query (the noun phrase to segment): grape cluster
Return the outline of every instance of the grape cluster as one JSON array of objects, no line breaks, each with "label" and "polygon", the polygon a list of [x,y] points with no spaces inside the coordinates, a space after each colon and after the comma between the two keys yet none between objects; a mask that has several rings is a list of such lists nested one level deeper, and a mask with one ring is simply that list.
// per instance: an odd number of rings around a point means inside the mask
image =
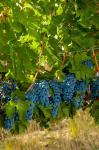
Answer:
[{"label": "grape cluster", "polygon": [[90,88],[91,94],[91,98],[94,99],[94,100],[99,98],[99,78],[98,78],[94,81],[93,79],[90,83]]},{"label": "grape cluster", "polygon": [[59,106],[61,101],[60,86],[58,82],[56,81],[50,81],[42,80],[34,84],[31,88],[26,94],[26,99],[31,101],[34,103],[32,104],[37,104],[37,103],[42,105],[46,107],[51,107],[49,106],[53,107],[52,113],[54,117],[55,115],[56,110],[58,110],[58,106]]},{"label": "grape cluster", "polygon": [[14,117],[13,117],[15,122],[18,121],[19,121],[19,113],[17,109],[18,108],[15,108]]},{"label": "grape cluster", "polygon": [[4,127],[9,130],[10,129],[12,129],[14,124],[14,119],[7,116],[4,118]]},{"label": "grape cluster", "polygon": [[49,93],[49,87],[48,82],[44,80],[45,81],[41,81],[39,84],[39,92],[40,90],[39,99],[40,103],[44,106],[49,106],[49,97],[48,99]]},{"label": "grape cluster", "polygon": [[[88,85],[86,81],[82,80],[83,81],[78,81],[73,73],[69,73],[64,79],[62,82],[60,82],[56,80],[41,80],[33,84],[31,87],[25,94],[26,101],[29,102],[29,106],[25,112],[25,118],[26,120],[30,120],[32,119],[34,110],[37,105],[42,105],[45,107],[50,107],[51,109],[51,115],[52,117],[56,117],[58,113],[58,110],[61,104],[61,103],[65,101],[68,105],[72,102],[77,109],[83,107],[85,95],[87,90]],[[0,82],[0,101],[3,101],[7,103],[11,98],[11,93],[15,91],[18,88],[16,83],[15,82],[15,81],[10,79],[9,81],[4,81]],[[12,129],[13,126],[16,121],[20,121],[20,118],[18,110],[17,111],[16,107],[12,118],[5,116],[4,121],[4,127],[7,129]],[[91,98],[91,99],[95,99],[99,98],[99,78],[95,79],[97,80],[93,80],[90,82]],[[14,102],[17,102],[19,99],[16,95],[13,99]]]},{"label": "grape cluster", "polygon": [[31,120],[33,115],[34,107],[35,109],[34,105],[30,104],[30,105],[27,111],[26,112],[25,119],[27,120]]},{"label": "grape cluster", "polygon": [[[9,79],[5,81],[1,81],[0,84],[0,102],[1,104],[0,105],[7,103],[11,100],[11,95],[16,89],[17,91],[18,87],[15,80],[11,78],[9,78]],[[7,114],[5,114],[4,119],[4,127],[7,129],[12,129],[14,125],[14,122],[19,120],[19,116],[18,111],[15,110],[15,112],[12,117],[8,117]],[[14,102],[18,101],[18,97],[16,96],[13,98],[13,101],[16,101]]]},{"label": "grape cluster", "polygon": [[11,79],[7,80],[9,81],[4,81],[0,82],[0,100],[5,103],[9,102],[11,98],[11,94],[17,89],[17,85],[15,81]]},{"label": "grape cluster", "polygon": [[76,93],[74,97],[73,98],[73,102],[76,108],[79,108],[83,106],[85,96],[87,89],[88,85],[87,85],[86,81],[77,81],[76,84],[75,89],[75,93]]},{"label": "grape cluster", "polygon": [[49,102],[48,100],[49,90],[48,82],[44,80],[42,80],[34,84],[31,88],[26,94],[26,100],[29,100],[32,101],[35,105],[37,102],[42,104],[44,106],[48,106]]},{"label": "grape cluster", "polygon": [[[52,117],[56,117],[58,113],[58,110],[60,105],[64,100],[68,105],[72,102],[76,108],[79,108],[83,106],[84,102],[84,100],[86,93],[88,85],[86,81],[78,81],[75,76],[74,74],[69,73],[61,83],[56,80],[51,80],[53,81],[47,80],[42,80],[34,84],[31,88],[26,94],[26,99],[30,100],[34,103],[32,104],[40,104],[46,107],[51,107],[52,109],[52,113],[51,111]],[[95,94],[93,90],[94,90],[95,86],[97,90],[99,88],[98,83],[99,85],[98,80],[96,84],[94,84],[94,88],[92,86],[91,89],[92,93]],[[99,95],[98,93],[97,93],[96,94],[98,97]],[[93,86],[93,83],[92,84]]]},{"label": "grape cluster", "polygon": [[52,107],[53,107],[52,112],[52,117],[56,117],[58,112],[58,109],[60,105],[61,101],[61,92],[60,83],[59,85],[58,81],[53,80],[55,81],[50,81],[49,84],[50,90],[52,90],[52,94],[51,92],[50,95],[49,100]]},{"label": "grape cluster", "polygon": [[94,68],[93,67],[93,63],[91,59],[89,59],[84,61],[81,63],[85,65],[90,69]]},{"label": "grape cluster", "polygon": [[76,81],[77,81],[74,75],[75,74],[68,74],[63,81],[62,86],[62,91],[63,99],[68,105],[73,98],[73,96],[75,92]]}]

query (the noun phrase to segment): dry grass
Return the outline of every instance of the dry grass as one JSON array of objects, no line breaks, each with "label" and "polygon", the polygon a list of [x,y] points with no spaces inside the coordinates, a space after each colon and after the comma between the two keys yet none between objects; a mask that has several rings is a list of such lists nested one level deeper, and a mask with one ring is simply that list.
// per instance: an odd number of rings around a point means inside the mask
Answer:
[{"label": "dry grass", "polygon": [[94,119],[89,115],[88,111],[85,111],[79,110],[75,116],[74,119],[65,119],[55,124],[51,127],[50,131],[40,128],[39,124],[38,124],[34,121],[31,123],[26,133],[20,135],[12,136],[7,136],[4,141],[2,141],[0,146],[0,150],[43,150],[99,150],[99,126],[98,126],[94,123]]}]

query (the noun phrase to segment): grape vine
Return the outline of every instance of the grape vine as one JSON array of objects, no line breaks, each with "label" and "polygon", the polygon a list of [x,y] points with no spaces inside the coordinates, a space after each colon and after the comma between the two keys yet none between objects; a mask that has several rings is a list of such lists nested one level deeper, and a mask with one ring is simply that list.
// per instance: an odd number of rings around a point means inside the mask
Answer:
[{"label": "grape vine", "polygon": [[59,114],[67,113],[67,107],[69,110],[71,106],[76,109],[83,108],[85,104],[86,96],[88,93],[88,100],[90,99],[91,104],[97,99],[99,99],[99,30],[99,15],[98,0],[83,0],[79,1],[75,0],[68,1],[64,0],[52,0],[48,1],[36,0],[13,0],[9,1],[5,0],[6,1],[0,1],[0,125],[4,126],[7,129],[12,130],[16,128],[20,130],[28,124],[28,121],[35,117],[39,117],[40,112],[42,117],[45,117],[45,120],[52,120],[59,117]]}]

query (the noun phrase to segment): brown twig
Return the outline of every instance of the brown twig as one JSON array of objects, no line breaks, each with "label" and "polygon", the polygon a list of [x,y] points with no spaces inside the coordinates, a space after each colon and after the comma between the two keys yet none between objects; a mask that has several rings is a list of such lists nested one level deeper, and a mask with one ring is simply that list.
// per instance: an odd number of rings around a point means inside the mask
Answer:
[{"label": "brown twig", "polygon": [[28,87],[27,92],[31,89],[35,82],[38,74],[38,73],[37,71],[33,79],[31,86],[29,86],[29,89]]},{"label": "brown twig", "polygon": [[63,67],[68,56],[67,52],[65,51],[63,54],[62,60],[61,67]]},{"label": "brown twig", "polygon": [[[92,52],[93,53],[93,57],[95,61],[96,67],[96,72],[99,72],[99,66],[98,62],[95,51],[94,52],[94,48]],[[99,52],[98,51],[98,53],[99,53]]]}]

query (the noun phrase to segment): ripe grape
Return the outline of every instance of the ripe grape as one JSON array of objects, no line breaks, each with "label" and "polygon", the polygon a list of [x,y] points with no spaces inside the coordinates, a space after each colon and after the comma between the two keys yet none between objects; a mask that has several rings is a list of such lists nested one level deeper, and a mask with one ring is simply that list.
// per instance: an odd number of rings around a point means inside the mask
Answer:
[{"label": "ripe grape", "polygon": [[48,97],[49,93],[49,86],[47,81],[43,80],[40,81],[34,84],[31,88],[26,94],[26,98],[27,100],[31,100],[33,103],[37,103],[37,102],[43,105],[44,106],[48,106],[49,105],[49,101]]},{"label": "ripe grape", "polygon": [[7,129],[12,129],[14,124],[14,119],[7,116],[6,116],[4,120],[4,127]]},{"label": "ripe grape", "polygon": [[89,68],[92,69],[93,67],[93,63],[91,59],[89,59],[84,61],[81,63],[85,65]]},{"label": "ripe grape", "polygon": [[68,74],[63,81],[62,86],[62,90],[63,100],[68,103],[71,101],[75,92],[76,81],[77,81],[74,75],[75,74]]},{"label": "ripe grape", "polygon": [[19,115],[18,111],[15,111],[14,116],[14,121],[19,121]]},{"label": "ripe grape", "polygon": [[74,99],[73,97],[73,102],[76,108],[79,108],[83,106],[84,100],[85,95],[87,90],[87,83],[84,81],[77,81],[76,83],[75,90],[75,94],[76,92]]},{"label": "ripe grape", "polygon": [[[1,81],[0,84],[0,98],[3,102],[7,103],[8,102],[11,100],[11,94],[18,88],[16,82],[15,84],[14,80],[8,81],[10,80],[6,81]],[[13,82],[12,83],[12,81],[13,81]]]},{"label": "ripe grape", "polygon": [[33,115],[33,110],[34,112],[35,105],[30,104],[30,105],[27,111],[26,112],[25,119],[27,120],[31,120]]},{"label": "ripe grape", "polygon": [[50,81],[49,84],[51,90],[53,91],[49,99],[51,106],[53,107],[52,112],[52,117],[56,117],[58,112],[58,109],[60,105],[61,101],[61,90],[60,85],[57,81],[53,80],[55,81]]},{"label": "ripe grape", "polygon": [[99,98],[99,78],[98,78],[94,81],[93,79],[90,83],[90,88],[91,94],[91,98],[95,100],[95,99]]}]

